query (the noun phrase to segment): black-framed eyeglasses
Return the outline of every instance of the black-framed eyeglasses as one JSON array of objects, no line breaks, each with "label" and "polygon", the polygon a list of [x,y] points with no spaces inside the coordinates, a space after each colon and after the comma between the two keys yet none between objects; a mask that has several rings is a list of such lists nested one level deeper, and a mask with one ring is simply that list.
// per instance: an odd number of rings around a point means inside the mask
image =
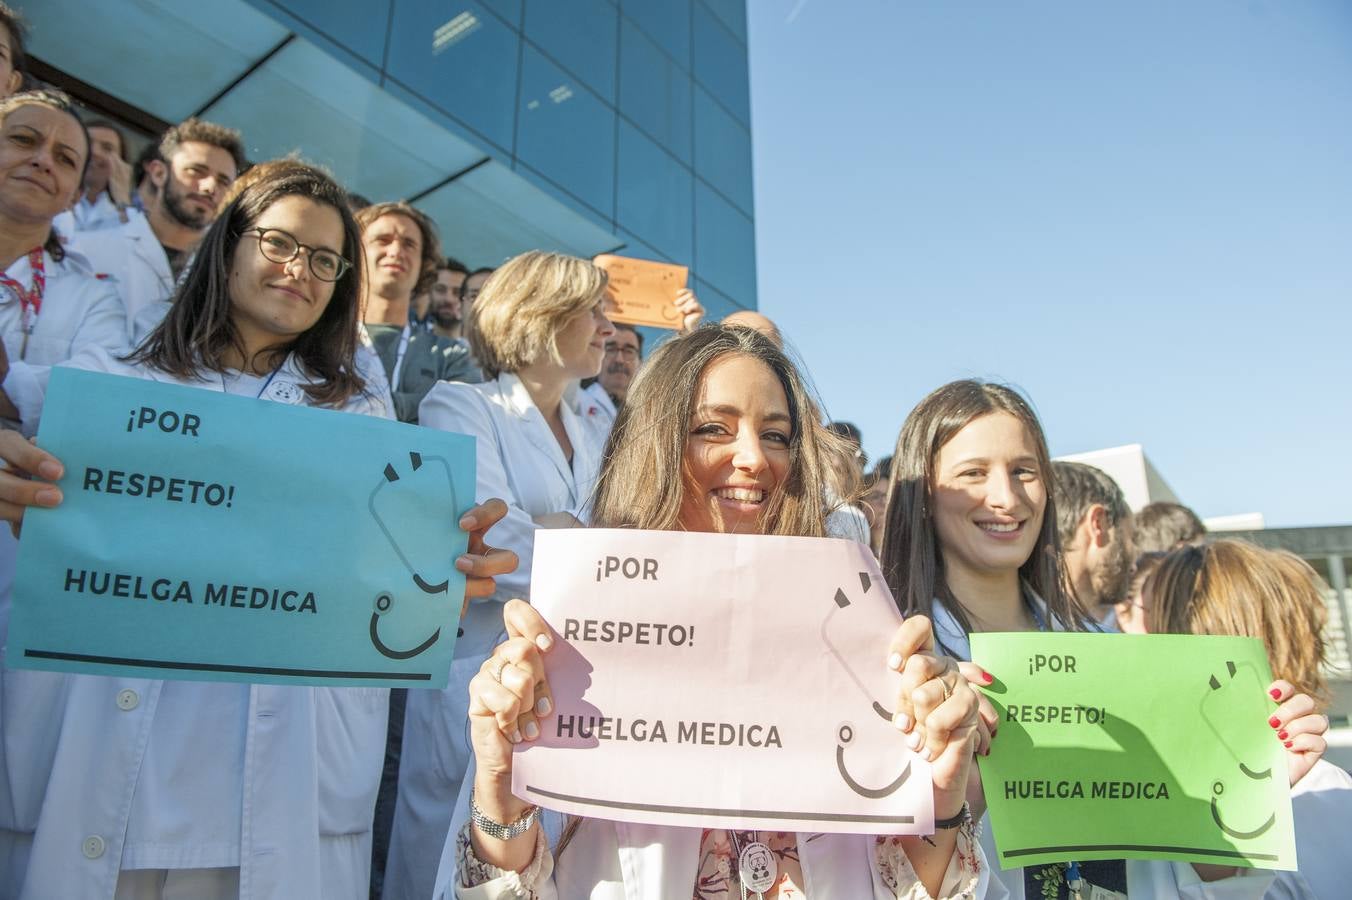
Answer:
[{"label": "black-framed eyeglasses", "polygon": [[242,232],[255,234],[258,240],[260,253],[271,262],[285,264],[294,260],[304,249],[307,253],[309,270],[319,280],[327,282],[337,282],[350,267],[351,263],[332,250],[318,248],[299,242],[293,235],[280,229],[255,227]]},{"label": "black-framed eyeglasses", "polygon": [[639,360],[641,355],[639,348],[629,345],[622,345],[612,342],[607,342],[604,346],[604,351],[606,355],[615,355],[635,361]]}]

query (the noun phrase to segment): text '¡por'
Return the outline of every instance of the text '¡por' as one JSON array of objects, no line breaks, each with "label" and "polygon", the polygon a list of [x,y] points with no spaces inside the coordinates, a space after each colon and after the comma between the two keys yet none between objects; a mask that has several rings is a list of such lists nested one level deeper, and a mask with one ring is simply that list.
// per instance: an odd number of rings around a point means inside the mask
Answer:
[{"label": "text '\u00a1por'", "polygon": [[136,472],[129,473],[118,470],[106,470],[86,466],[82,490],[150,499],[160,498],[170,502],[203,503],[212,507],[232,507],[235,490],[234,486],[204,481]]}]

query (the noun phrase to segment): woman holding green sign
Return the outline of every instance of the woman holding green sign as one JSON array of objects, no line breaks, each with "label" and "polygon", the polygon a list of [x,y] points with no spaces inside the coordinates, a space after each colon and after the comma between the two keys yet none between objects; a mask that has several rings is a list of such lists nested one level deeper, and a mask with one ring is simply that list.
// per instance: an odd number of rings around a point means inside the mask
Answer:
[{"label": "woman holding green sign", "polygon": [[[0,895],[24,897],[138,898],[195,897],[363,898],[367,895],[372,813],[383,761],[388,691],[375,688],[325,688],[76,675],[4,669],[0,713]],[[205,236],[170,312],[140,347],[124,358],[102,350],[78,355],[72,366],[261,399],[385,417],[389,412],[365,385],[355,362],[362,244],[343,189],[323,172],[299,162],[284,161],[264,167],[224,210]],[[59,505],[62,463],[12,431],[0,432],[0,515],[17,528],[28,505]],[[491,594],[494,576],[516,567],[512,553],[487,554],[482,535],[506,510],[500,500],[472,508],[459,523],[471,532],[470,553],[455,562],[466,578],[466,597]]]},{"label": "woman holding green sign", "polygon": [[[1026,400],[1008,387],[968,380],[949,383],[930,394],[911,412],[901,429],[893,462],[881,566],[903,614],[931,616],[941,648],[960,659],[970,659],[969,633],[978,632],[1079,631],[1098,630],[1070,588],[1063,566],[1052,493],[1050,457],[1042,427]],[[1260,897],[1271,883],[1271,872],[1140,860],[1072,863],[1068,865],[1005,870],[995,873],[1014,898],[1128,895],[1132,898]],[[1278,715],[1286,717],[1309,699],[1282,682],[1273,685]],[[982,708],[982,745],[993,738],[999,722],[989,707]],[[963,670],[975,684],[992,684],[993,676],[966,662]],[[969,794],[974,813],[986,809],[978,780]],[[989,859],[997,858],[989,827],[982,835]],[[1292,755],[1306,750],[1287,748]]]},{"label": "woman holding green sign", "polygon": [[[841,898],[984,897],[991,882],[963,803],[976,742],[977,698],[951,659],[937,653],[929,622],[923,615],[908,619],[893,636],[883,664],[902,673],[897,720],[914,748],[932,762],[936,832],[933,836],[794,835],[644,825],[639,831],[596,818],[571,819],[552,848],[546,840],[539,812],[510,793],[514,744],[540,734],[536,721],[553,713],[543,661],[552,645],[549,628],[532,606],[512,600],[504,613],[509,638],[498,645],[470,684],[470,725],[475,761],[470,824],[449,835],[436,896],[572,898],[662,897],[707,900],[760,896],[789,900]],[[828,506],[824,498],[833,456],[842,450],[824,426],[795,366],[766,337],[748,328],[708,326],[663,344],[641,371],[614,426],[595,496],[592,523],[600,527],[825,537]],[[758,869],[745,863],[753,850],[776,860],[776,866]]]}]

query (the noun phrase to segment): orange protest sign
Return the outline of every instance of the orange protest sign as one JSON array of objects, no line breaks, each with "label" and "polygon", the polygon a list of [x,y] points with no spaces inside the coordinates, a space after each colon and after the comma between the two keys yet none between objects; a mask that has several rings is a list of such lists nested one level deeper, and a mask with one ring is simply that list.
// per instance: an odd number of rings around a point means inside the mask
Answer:
[{"label": "orange protest sign", "polygon": [[612,321],[669,329],[680,329],[682,317],[675,305],[677,293],[687,285],[688,269],[683,266],[606,254],[594,258],[595,265],[606,270],[609,275],[607,315]]}]

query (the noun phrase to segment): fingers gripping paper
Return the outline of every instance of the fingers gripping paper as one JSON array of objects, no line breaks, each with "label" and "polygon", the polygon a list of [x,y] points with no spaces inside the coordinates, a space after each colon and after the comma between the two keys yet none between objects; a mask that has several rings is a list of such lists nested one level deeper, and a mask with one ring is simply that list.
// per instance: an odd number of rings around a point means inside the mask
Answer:
[{"label": "fingers gripping paper", "polygon": [[542,738],[515,749],[514,793],[543,806],[569,813],[642,823],[823,832],[907,834],[932,832],[932,785],[928,764],[905,748],[903,735],[889,722],[901,678],[885,668],[889,642],[901,620],[871,554],[861,545],[841,540],[594,529],[537,532],[531,600],[554,631],[556,645],[544,658],[557,712],[542,721]]},{"label": "fingers gripping paper", "polygon": [[997,678],[986,691],[1000,718],[998,737],[979,766],[1001,864],[1005,868],[1076,859],[1167,859],[1279,869],[1295,869],[1293,826],[1285,754],[1266,721],[1275,705],[1263,691],[1272,679],[1260,640],[1222,636],[1063,634],[978,634],[972,636],[972,658]]}]

